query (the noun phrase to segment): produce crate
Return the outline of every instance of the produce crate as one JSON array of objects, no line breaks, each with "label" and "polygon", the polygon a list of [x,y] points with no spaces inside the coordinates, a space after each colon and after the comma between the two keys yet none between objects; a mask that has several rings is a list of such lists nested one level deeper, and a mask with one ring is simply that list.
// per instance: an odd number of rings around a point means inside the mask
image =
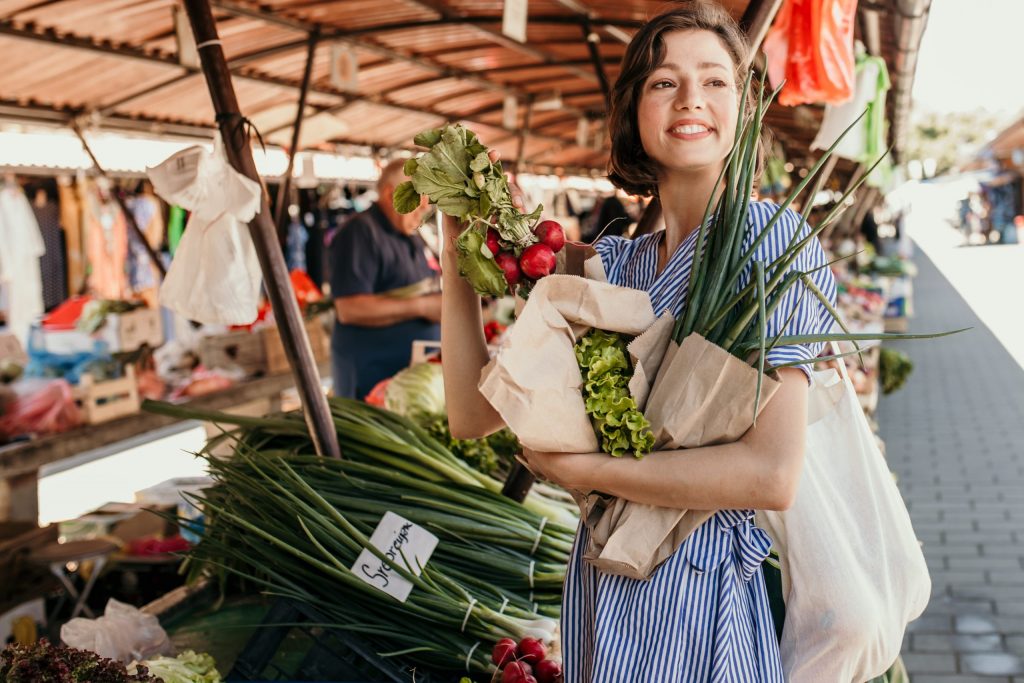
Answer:
[{"label": "produce crate", "polygon": [[109,341],[111,352],[128,352],[136,350],[145,344],[152,348],[156,348],[163,344],[164,338],[161,314],[159,310],[148,308],[140,308],[123,314],[114,314],[108,315],[105,327],[109,326],[110,331],[102,335]]},{"label": "produce crate", "polygon": [[[289,372],[290,368],[281,338],[279,327],[269,327],[262,330],[263,341],[265,350],[266,370],[267,374],[277,374]],[[330,340],[323,321],[319,316],[305,321],[305,328],[310,341],[316,363],[320,365],[328,361],[330,356]]]},{"label": "produce crate", "polygon": [[83,374],[80,382],[73,391],[76,402],[81,410],[83,421],[88,424],[96,424],[139,412],[141,403],[134,368],[130,365],[125,368],[125,373],[123,377],[111,380],[96,382],[89,373]]},{"label": "produce crate", "polygon": [[[237,659],[232,669],[225,678],[230,681],[334,681],[340,683],[408,683],[411,679],[421,683],[438,683],[458,680],[458,676],[434,677],[420,670],[410,671],[393,658],[386,659],[377,655],[372,647],[356,634],[342,630],[319,626],[327,620],[311,606],[284,599],[277,599]],[[309,648],[298,662],[288,662],[277,656],[280,647],[286,638],[293,639],[298,636],[309,640]]]},{"label": "produce crate", "polygon": [[267,368],[265,345],[261,334],[242,330],[219,335],[211,335],[200,340],[199,353],[200,362],[208,368],[220,368],[224,369],[239,368],[248,376],[264,374]]}]

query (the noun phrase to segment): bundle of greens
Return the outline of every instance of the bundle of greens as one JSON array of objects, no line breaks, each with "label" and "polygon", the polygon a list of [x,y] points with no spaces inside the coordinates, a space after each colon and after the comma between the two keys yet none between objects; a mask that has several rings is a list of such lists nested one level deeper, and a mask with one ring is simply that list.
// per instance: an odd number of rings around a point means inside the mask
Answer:
[{"label": "bundle of greens", "polygon": [[[489,646],[502,637],[551,637],[575,527],[546,518],[480,484],[484,478],[457,461],[418,427],[397,415],[352,401],[331,400],[346,460],[315,457],[303,419],[296,413],[262,419],[206,413],[202,418],[239,427],[211,441],[205,454],[215,486],[205,492],[202,501],[208,520],[202,541],[192,550],[189,561],[192,578],[209,571],[240,576],[263,587],[267,592],[313,605],[333,626],[358,632],[384,656],[400,656],[403,662],[438,670],[490,671]],[[350,568],[365,547],[387,562],[368,542],[373,530],[388,510],[435,534],[440,542],[419,577],[393,565],[393,570],[415,586],[404,604],[359,579]],[[232,458],[216,458],[208,451],[227,440],[235,445]],[[198,415],[167,404],[146,404],[159,412]]]},{"label": "bundle of greens", "polygon": [[616,457],[631,453],[638,458],[651,451],[655,441],[649,423],[640,411],[628,388],[632,372],[626,348],[628,341],[620,334],[594,329],[581,338],[575,345],[575,352],[583,380],[582,390],[586,411],[599,438],[602,451]]},{"label": "bundle of greens", "polygon": [[882,348],[880,352],[879,370],[883,393],[887,395],[900,389],[905,383],[912,371],[914,366],[909,356],[905,353],[894,349]]},{"label": "bundle of greens", "polygon": [[538,222],[543,207],[539,206],[527,215],[514,206],[511,192],[500,162],[492,161],[486,148],[473,132],[460,125],[447,125],[443,128],[426,131],[416,136],[413,143],[429,150],[405,162],[405,174],[411,178],[397,187],[394,196],[394,208],[401,213],[408,213],[416,209],[424,195],[442,212],[469,224],[456,241],[460,274],[483,296],[500,297],[513,290],[525,296],[535,281],[554,271],[555,255],[564,245],[564,234],[560,225],[553,221]]},{"label": "bundle of greens", "polygon": [[215,660],[208,654],[198,654],[191,650],[187,650],[174,657],[161,656],[141,663],[153,676],[160,678],[164,683],[222,683],[222,678],[217,670]]},{"label": "bundle of greens", "polygon": [[[777,346],[805,343],[864,340],[932,338],[955,332],[923,335],[852,334],[828,299],[813,283],[809,273],[790,270],[800,253],[824,230],[836,220],[847,205],[847,198],[869,177],[876,166],[886,157],[887,152],[853,184],[819,224],[808,229],[805,216],[780,256],[770,264],[754,258],[757,250],[793,202],[814,182],[804,204],[810,206],[827,177],[822,171],[837,146],[860,119],[850,125],[781,204],[778,211],[746,249],[742,246],[748,227],[748,212],[756,176],[758,145],[765,114],[782,86],[766,96],[764,77],[762,73],[756,105],[750,116],[741,116],[733,146],[719,177],[719,184],[724,180],[724,189],[718,197],[709,198],[698,235],[685,305],[673,332],[673,340],[679,343],[693,332],[741,359],[752,358],[759,371],[757,402],[767,353]],[[792,288],[803,285],[801,297],[808,293],[819,300],[842,329],[843,333],[815,335],[785,335],[785,327],[771,339],[766,336],[766,323]],[[739,102],[746,102],[753,77],[748,76]],[[804,364],[813,361],[797,361],[788,365]]]}]

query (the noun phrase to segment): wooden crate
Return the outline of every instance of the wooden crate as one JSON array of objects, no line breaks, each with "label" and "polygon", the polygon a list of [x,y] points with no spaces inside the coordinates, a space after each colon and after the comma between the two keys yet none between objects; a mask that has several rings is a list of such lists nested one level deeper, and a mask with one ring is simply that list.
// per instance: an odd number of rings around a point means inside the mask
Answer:
[{"label": "wooden crate", "polygon": [[[281,339],[280,330],[276,327],[262,329],[266,361],[266,369],[268,374],[276,374],[288,372],[290,368]],[[316,363],[320,365],[328,361],[330,356],[330,340],[322,318],[316,317],[305,321],[305,328],[310,341]]]},{"label": "wooden crate", "polygon": [[163,344],[164,338],[161,313],[158,309],[141,308],[126,313],[113,316],[108,321],[116,330],[116,351],[126,352],[135,350],[146,344],[152,348],[156,348]]},{"label": "wooden crate", "polygon": [[220,368],[224,369],[239,368],[249,376],[264,374],[267,368],[265,345],[262,334],[242,330],[205,337],[200,341],[199,352],[200,362],[208,368]]},{"label": "wooden crate", "polygon": [[81,410],[84,422],[88,424],[97,424],[138,412],[141,404],[134,368],[130,365],[125,368],[125,375],[120,378],[99,382],[94,381],[91,375],[87,373],[83,375],[79,384],[74,391],[75,398]]}]

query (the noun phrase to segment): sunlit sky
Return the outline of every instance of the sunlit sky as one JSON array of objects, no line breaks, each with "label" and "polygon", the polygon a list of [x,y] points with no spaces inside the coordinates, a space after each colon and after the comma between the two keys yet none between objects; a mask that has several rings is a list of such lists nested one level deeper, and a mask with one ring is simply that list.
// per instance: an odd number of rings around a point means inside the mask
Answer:
[{"label": "sunlit sky", "polygon": [[982,107],[1008,118],[1024,114],[1024,77],[1020,74],[1024,61],[1024,0],[933,0],[926,30],[922,40],[913,92],[915,103],[921,107],[941,112],[966,111]]}]

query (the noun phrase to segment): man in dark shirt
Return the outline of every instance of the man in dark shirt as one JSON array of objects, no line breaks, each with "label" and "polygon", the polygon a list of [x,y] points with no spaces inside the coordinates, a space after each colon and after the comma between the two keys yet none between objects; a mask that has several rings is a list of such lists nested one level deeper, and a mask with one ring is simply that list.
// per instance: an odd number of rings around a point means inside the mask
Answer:
[{"label": "man in dark shirt", "polygon": [[436,290],[437,275],[428,264],[425,243],[417,232],[428,209],[425,195],[419,208],[408,214],[397,214],[392,203],[394,189],[405,179],[402,159],[385,166],[378,182],[379,199],[368,209],[352,217],[340,227],[330,243],[330,284],[337,318],[331,340],[332,370],[335,395],[363,399],[380,380],[391,376],[408,365],[413,340],[440,340],[441,296]]}]

